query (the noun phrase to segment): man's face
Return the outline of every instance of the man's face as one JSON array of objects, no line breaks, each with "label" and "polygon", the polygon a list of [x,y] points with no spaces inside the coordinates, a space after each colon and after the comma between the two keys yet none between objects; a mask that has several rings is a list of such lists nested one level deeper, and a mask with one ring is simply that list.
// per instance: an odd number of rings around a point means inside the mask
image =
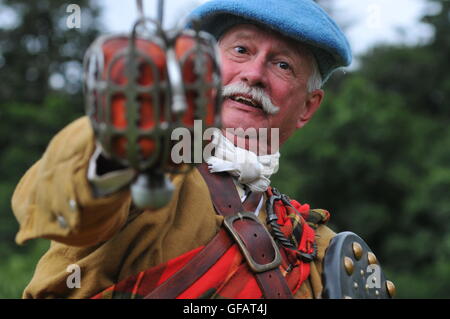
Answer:
[{"label": "man's face", "polygon": [[310,56],[299,45],[276,33],[259,28],[253,25],[243,24],[232,28],[220,39],[219,46],[222,62],[222,74],[224,87],[231,84],[243,83],[250,87],[259,88],[267,95],[272,103],[280,109],[276,114],[268,114],[258,107],[251,106],[237,96],[225,97],[222,108],[222,120],[223,128],[241,128],[245,130],[249,128],[256,128],[279,129],[280,145],[284,143],[293,133],[297,129],[306,124],[320,105],[323,95],[323,91],[319,90],[309,93],[307,91],[307,83],[312,70]]}]

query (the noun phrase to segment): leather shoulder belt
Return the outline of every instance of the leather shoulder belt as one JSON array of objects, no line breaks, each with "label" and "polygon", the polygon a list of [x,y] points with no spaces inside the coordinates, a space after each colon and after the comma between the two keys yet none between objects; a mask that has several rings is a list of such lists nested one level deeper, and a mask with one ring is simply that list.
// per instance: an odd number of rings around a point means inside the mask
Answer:
[{"label": "leather shoulder belt", "polygon": [[224,221],[224,225],[233,238],[239,246],[248,264],[254,273],[265,298],[269,299],[282,298],[292,298],[292,294],[278,267],[281,263],[280,251],[272,237],[265,227],[261,224],[255,214],[253,213],[254,209],[245,205],[247,201],[242,204],[231,176],[227,173],[217,173],[213,174],[209,173],[207,165],[204,163],[198,167],[199,170],[207,184],[217,213],[225,217]]},{"label": "leather shoulder belt", "polygon": [[294,298],[279,268],[281,261],[281,255],[278,247],[271,235],[253,212],[258,204],[262,194],[253,193],[242,204],[231,176],[227,173],[217,173],[211,174],[208,170],[207,164],[203,163],[197,167],[207,183],[216,213],[224,216],[224,226],[210,243],[184,267],[169,279],[144,298],[174,298],[189,287],[209,269],[234,243],[238,245],[262,292],[264,299],[283,299]]}]

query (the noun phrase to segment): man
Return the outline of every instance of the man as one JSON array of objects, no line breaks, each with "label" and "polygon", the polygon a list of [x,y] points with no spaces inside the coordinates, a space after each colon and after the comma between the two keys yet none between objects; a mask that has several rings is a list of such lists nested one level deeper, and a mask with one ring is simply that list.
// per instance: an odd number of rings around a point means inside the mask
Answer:
[{"label": "man", "polygon": [[[25,298],[110,298],[114,297],[243,298],[320,298],[323,289],[321,275],[324,252],[334,233],[324,225],[328,219],[328,213],[288,199],[269,187],[270,177],[278,168],[278,144],[282,145],[293,133],[308,122],[321,104],[324,94],[320,87],[336,68],[350,63],[350,49],[344,35],[326,13],[311,0],[215,0],[198,7],[191,15],[201,21],[201,27],[214,35],[219,41],[224,89],[222,112],[223,128],[279,129],[279,141],[270,140],[261,155],[248,152],[249,138],[239,134],[215,137],[216,153],[205,164],[185,175],[170,176],[176,189],[169,205],[155,211],[142,211],[133,206],[127,184],[134,176],[130,169],[116,167],[100,153],[87,118],[79,119],[61,131],[51,142],[43,157],[26,174],[19,183],[12,200],[14,212],[21,226],[16,240],[19,244],[38,237],[52,240],[50,249],[41,259],[32,280],[23,293]],[[226,149],[233,153],[244,153],[248,160],[239,166],[226,156]],[[78,269],[80,284],[76,289],[69,284],[71,269]],[[225,197],[230,205],[221,203]],[[221,213],[232,209],[230,215]],[[241,214],[243,209],[251,214]]]}]

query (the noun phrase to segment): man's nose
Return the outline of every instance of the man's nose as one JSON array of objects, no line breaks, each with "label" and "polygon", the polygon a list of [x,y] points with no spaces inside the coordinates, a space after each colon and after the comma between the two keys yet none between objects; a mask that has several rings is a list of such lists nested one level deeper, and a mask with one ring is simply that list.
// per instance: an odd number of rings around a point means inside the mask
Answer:
[{"label": "man's nose", "polygon": [[262,88],[266,88],[267,84],[266,71],[266,65],[264,60],[262,57],[258,57],[246,62],[241,71],[240,80],[250,86],[258,87]]}]

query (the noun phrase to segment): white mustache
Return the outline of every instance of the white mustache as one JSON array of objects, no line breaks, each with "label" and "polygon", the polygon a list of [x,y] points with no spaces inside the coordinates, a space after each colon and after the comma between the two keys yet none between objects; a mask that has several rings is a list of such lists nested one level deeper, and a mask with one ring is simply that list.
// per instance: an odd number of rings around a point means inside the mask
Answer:
[{"label": "white mustache", "polygon": [[278,113],[280,108],[274,105],[271,100],[268,96],[263,89],[249,86],[241,82],[236,82],[238,83],[233,83],[223,87],[222,96],[226,98],[234,95],[241,94],[250,96],[252,100],[253,100],[260,104],[264,112],[270,115]]}]

